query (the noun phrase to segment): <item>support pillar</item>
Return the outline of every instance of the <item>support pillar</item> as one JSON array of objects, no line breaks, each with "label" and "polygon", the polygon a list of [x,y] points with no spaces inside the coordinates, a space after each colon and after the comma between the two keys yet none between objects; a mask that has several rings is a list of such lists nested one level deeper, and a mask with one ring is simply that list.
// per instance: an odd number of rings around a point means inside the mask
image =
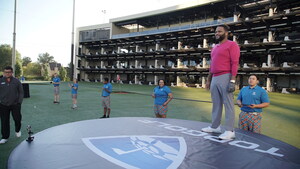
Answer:
[{"label": "support pillar", "polygon": [[206,79],[203,75],[202,78],[202,88],[206,88]]},{"label": "support pillar", "polygon": [[104,61],[101,61],[100,64],[100,68],[102,68],[103,70],[104,66]]},{"label": "support pillar", "polygon": [[182,64],[181,59],[177,59],[177,68],[181,68],[182,66]]},{"label": "support pillar", "polygon": [[135,75],[134,80],[135,82],[133,83],[138,84],[139,80],[138,82],[138,75]]},{"label": "support pillar", "polygon": [[237,42],[237,38],[236,35],[233,35],[233,41],[236,42]]},{"label": "support pillar", "polygon": [[121,53],[121,47],[118,47],[117,49],[117,53]]},{"label": "support pillar", "polygon": [[180,41],[178,41],[178,50],[181,50],[182,48],[182,42]]},{"label": "support pillar", "polygon": [[116,64],[118,65],[116,65],[119,70],[120,66],[120,61],[117,61]]},{"label": "support pillar", "polygon": [[207,68],[207,61],[205,57],[204,57],[202,61],[202,66],[203,68]]},{"label": "support pillar", "polygon": [[156,51],[159,51],[159,47],[160,47],[159,43],[156,43],[155,48]]},{"label": "support pillar", "polygon": [[234,22],[238,22],[238,21],[240,14],[239,12],[234,12],[234,17],[233,15],[234,21]]},{"label": "support pillar", "polygon": [[268,42],[274,42],[274,37],[272,31],[269,31],[268,34]]},{"label": "support pillar", "polygon": [[100,74],[100,82],[103,83],[103,74]]},{"label": "support pillar", "polygon": [[271,54],[268,54],[267,62],[267,66],[270,67],[272,67],[272,58]]},{"label": "support pillar", "polygon": [[176,85],[179,86],[183,85],[182,84],[182,80],[181,82],[180,76],[177,75]]},{"label": "support pillar", "polygon": [[203,40],[203,48],[208,48],[207,39],[205,37]]},{"label": "support pillar", "polygon": [[103,54],[104,54],[105,51],[103,47],[101,47],[101,49],[100,53]]},{"label": "support pillar", "polygon": [[158,76],[156,74],[154,77],[154,85],[158,85]]},{"label": "support pillar", "polygon": [[269,16],[273,16],[274,14],[274,9],[271,5],[269,8]]},{"label": "support pillar", "polygon": [[272,86],[271,88],[272,85],[271,78],[268,77],[267,79],[266,86],[268,92],[271,92],[272,90]]},{"label": "support pillar", "polygon": [[137,44],[136,47],[135,52],[139,52],[139,46]]},{"label": "support pillar", "polygon": [[156,58],[155,62],[155,66],[154,64],[155,68],[159,68],[158,65],[158,60]]},{"label": "support pillar", "polygon": [[138,68],[138,60],[135,60],[135,68]]}]

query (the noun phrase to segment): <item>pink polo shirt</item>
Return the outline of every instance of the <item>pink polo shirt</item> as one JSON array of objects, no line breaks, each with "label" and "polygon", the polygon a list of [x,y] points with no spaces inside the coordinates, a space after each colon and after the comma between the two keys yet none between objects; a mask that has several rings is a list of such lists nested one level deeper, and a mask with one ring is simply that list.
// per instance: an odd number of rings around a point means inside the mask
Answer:
[{"label": "pink polo shirt", "polygon": [[217,76],[222,75],[227,73],[231,73],[232,77],[237,75],[239,61],[240,53],[240,49],[237,43],[229,40],[228,40],[221,44],[217,44],[212,50],[211,53],[211,57],[210,72],[214,75],[212,76]]}]

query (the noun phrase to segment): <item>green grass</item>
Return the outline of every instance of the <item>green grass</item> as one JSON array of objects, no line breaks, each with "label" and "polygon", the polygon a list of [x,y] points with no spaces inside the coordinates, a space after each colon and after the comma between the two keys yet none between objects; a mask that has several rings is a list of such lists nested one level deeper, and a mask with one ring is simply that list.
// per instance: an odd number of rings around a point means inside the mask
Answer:
[{"label": "green grass", "polygon": [[[14,148],[27,137],[26,127],[29,123],[35,133],[50,127],[71,122],[83,120],[99,118],[102,114],[102,110],[100,96],[100,92],[102,84],[96,83],[79,83],[78,106],[80,107],[76,110],[71,110],[71,99],[70,90],[65,82],[61,86],[61,104],[57,105],[53,105],[53,87],[47,82],[36,82],[30,84],[30,91],[31,97],[24,99],[22,106],[23,123],[22,132],[23,134],[21,138],[14,137],[14,124],[11,118],[11,135],[9,141],[5,144],[0,146],[0,168],[6,168],[7,162],[9,155]],[[300,148],[300,103],[299,105],[300,95],[289,94],[269,93],[271,105],[263,110],[262,133],[273,138],[283,141],[296,147]],[[111,108],[112,108],[111,117],[154,117],[153,110],[153,100],[151,94],[154,86],[128,85],[122,85],[114,84],[114,91],[119,91],[117,90],[136,92],[144,94],[119,94],[113,93],[111,99],[112,103]],[[205,122],[211,122],[211,103],[188,101],[174,99],[169,105],[168,118],[184,119],[189,120],[193,120]],[[179,88],[171,88],[175,98],[181,98],[207,101],[211,101],[210,93],[204,89],[188,88]],[[236,120],[235,127],[237,127],[239,109],[236,105]],[[237,95],[238,91],[235,94]]]}]

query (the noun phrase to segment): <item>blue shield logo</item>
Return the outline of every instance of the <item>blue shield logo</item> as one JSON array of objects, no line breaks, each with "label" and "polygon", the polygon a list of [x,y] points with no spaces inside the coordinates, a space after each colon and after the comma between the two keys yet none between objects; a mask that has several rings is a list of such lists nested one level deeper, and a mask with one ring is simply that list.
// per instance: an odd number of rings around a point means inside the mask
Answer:
[{"label": "blue shield logo", "polygon": [[130,168],[157,169],[169,169],[178,168],[181,163],[185,157],[187,149],[186,143],[183,137],[165,136],[150,136],[144,135],[140,136],[133,135],[135,136],[114,136],[102,137],[82,138],[82,140],[88,148],[92,150],[95,153],[109,161],[118,165],[125,168]]}]

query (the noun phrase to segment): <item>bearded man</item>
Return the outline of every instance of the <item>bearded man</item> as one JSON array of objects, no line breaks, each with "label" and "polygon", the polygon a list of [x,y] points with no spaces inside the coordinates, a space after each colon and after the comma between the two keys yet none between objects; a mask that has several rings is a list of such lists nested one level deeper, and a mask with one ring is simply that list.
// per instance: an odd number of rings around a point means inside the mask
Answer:
[{"label": "bearded man", "polygon": [[225,108],[225,132],[218,137],[221,139],[226,139],[230,140],[235,138],[234,125],[235,117],[235,113],[233,97],[233,93],[235,90],[235,82],[238,69],[239,60],[240,56],[240,49],[237,43],[233,41],[228,40],[229,27],[225,25],[221,25],[216,28],[215,34],[215,38],[218,43],[211,51],[211,63],[208,77],[206,85],[206,89],[210,90],[213,104],[212,109],[212,125],[201,129],[202,131],[210,133],[222,133],[220,126],[222,116],[223,104]]}]

